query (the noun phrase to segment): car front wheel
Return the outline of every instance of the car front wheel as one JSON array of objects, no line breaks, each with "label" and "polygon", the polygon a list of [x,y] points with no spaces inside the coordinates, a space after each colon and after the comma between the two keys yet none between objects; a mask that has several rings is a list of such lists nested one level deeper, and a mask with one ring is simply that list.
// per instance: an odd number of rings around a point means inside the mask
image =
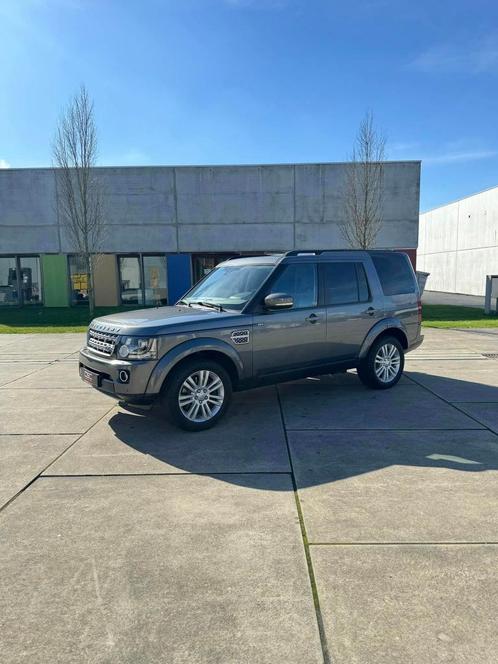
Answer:
[{"label": "car front wheel", "polygon": [[400,379],[403,372],[404,364],[404,353],[403,348],[399,341],[394,337],[389,337],[385,336],[373,343],[367,356],[360,364],[357,369],[360,380],[367,386],[374,389],[387,389],[394,386]]},{"label": "car front wheel", "polygon": [[173,375],[170,381],[165,394],[165,404],[174,423],[185,430],[196,431],[212,427],[224,414],[231,398],[232,388],[230,377],[224,368],[216,362],[199,360],[199,361],[192,360],[179,368]]}]

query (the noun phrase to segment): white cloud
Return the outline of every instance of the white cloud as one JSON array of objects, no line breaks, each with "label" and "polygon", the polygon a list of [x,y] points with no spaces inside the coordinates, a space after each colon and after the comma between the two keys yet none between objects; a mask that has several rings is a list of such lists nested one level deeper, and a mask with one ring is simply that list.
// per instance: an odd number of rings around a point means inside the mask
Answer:
[{"label": "white cloud", "polygon": [[0,159],[0,169],[6,169],[10,168],[10,163],[4,159]]},{"label": "white cloud", "polygon": [[479,74],[493,72],[498,72],[498,33],[484,38],[475,37],[471,40],[458,45],[447,43],[435,45],[420,53],[410,64],[410,68],[423,72],[434,73],[458,73]]},{"label": "white cloud", "polygon": [[491,158],[498,155],[498,150],[476,150],[472,151],[448,152],[437,155],[422,157],[423,164],[448,164],[462,162],[467,162]]}]

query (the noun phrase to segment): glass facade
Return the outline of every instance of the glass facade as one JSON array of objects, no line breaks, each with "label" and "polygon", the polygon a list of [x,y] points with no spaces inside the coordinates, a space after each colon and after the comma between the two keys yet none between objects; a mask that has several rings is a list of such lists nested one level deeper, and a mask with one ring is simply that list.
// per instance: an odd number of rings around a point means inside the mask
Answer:
[{"label": "glass facade", "polygon": [[162,255],[131,255],[129,256],[118,256],[118,260],[121,303],[125,305],[156,306],[164,305],[168,303],[167,290],[166,257]]},{"label": "glass facade", "polygon": [[0,258],[0,306],[42,304],[41,272],[39,256],[4,256]]},{"label": "glass facade", "polygon": [[39,304],[42,302],[41,291],[41,279],[40,260],[38,256],[24,256],[19,258],[20,269],[19,273],[20,277],[21,300],[22,304]]},{"label": "glass facade", "polygon": [[0,257],[0,305],[16,305],[20,304],[17,280],[17,272],[16,257]]},{"label": "glass facade", "polygon": [[145,301],[145,305],[150,306],[157,306],[166,305],[168,301],[167,292],[166,260],[164,256],[143,256],[144,293]]},{"label": "glass facade", "polygon": [[81,256],[73,255],[68,256],[70,290],[71,304],[74,305],[88,304],[88,285],[89,279],[85,260]]}]

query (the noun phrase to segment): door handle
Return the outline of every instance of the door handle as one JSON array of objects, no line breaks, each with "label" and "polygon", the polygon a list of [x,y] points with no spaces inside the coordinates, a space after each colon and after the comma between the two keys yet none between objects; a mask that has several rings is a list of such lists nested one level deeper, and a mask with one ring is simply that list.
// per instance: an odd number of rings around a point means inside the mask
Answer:
[{"label": "door handle", "polygon": [[307,318],[306,316],[305,321],[310,323],[312,324],[316,323],[319,318],[316,314],[312,313]]},{"label": "door handle", "polygon": [[365,313],[369,315],[369,316],[373,316],[375,312],[375,308],[373,307],[369,307],[363,312]]}]

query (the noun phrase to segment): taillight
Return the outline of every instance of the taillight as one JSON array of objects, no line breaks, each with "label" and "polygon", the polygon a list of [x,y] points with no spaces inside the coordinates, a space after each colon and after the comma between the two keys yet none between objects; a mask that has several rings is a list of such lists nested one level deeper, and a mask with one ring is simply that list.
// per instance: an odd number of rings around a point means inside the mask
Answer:
[{"label": "taillight", "polygon": [[419,298],[417,303],[418,309],[418,323],[421,324],[422,320],[422,302],[420,298]]}]

